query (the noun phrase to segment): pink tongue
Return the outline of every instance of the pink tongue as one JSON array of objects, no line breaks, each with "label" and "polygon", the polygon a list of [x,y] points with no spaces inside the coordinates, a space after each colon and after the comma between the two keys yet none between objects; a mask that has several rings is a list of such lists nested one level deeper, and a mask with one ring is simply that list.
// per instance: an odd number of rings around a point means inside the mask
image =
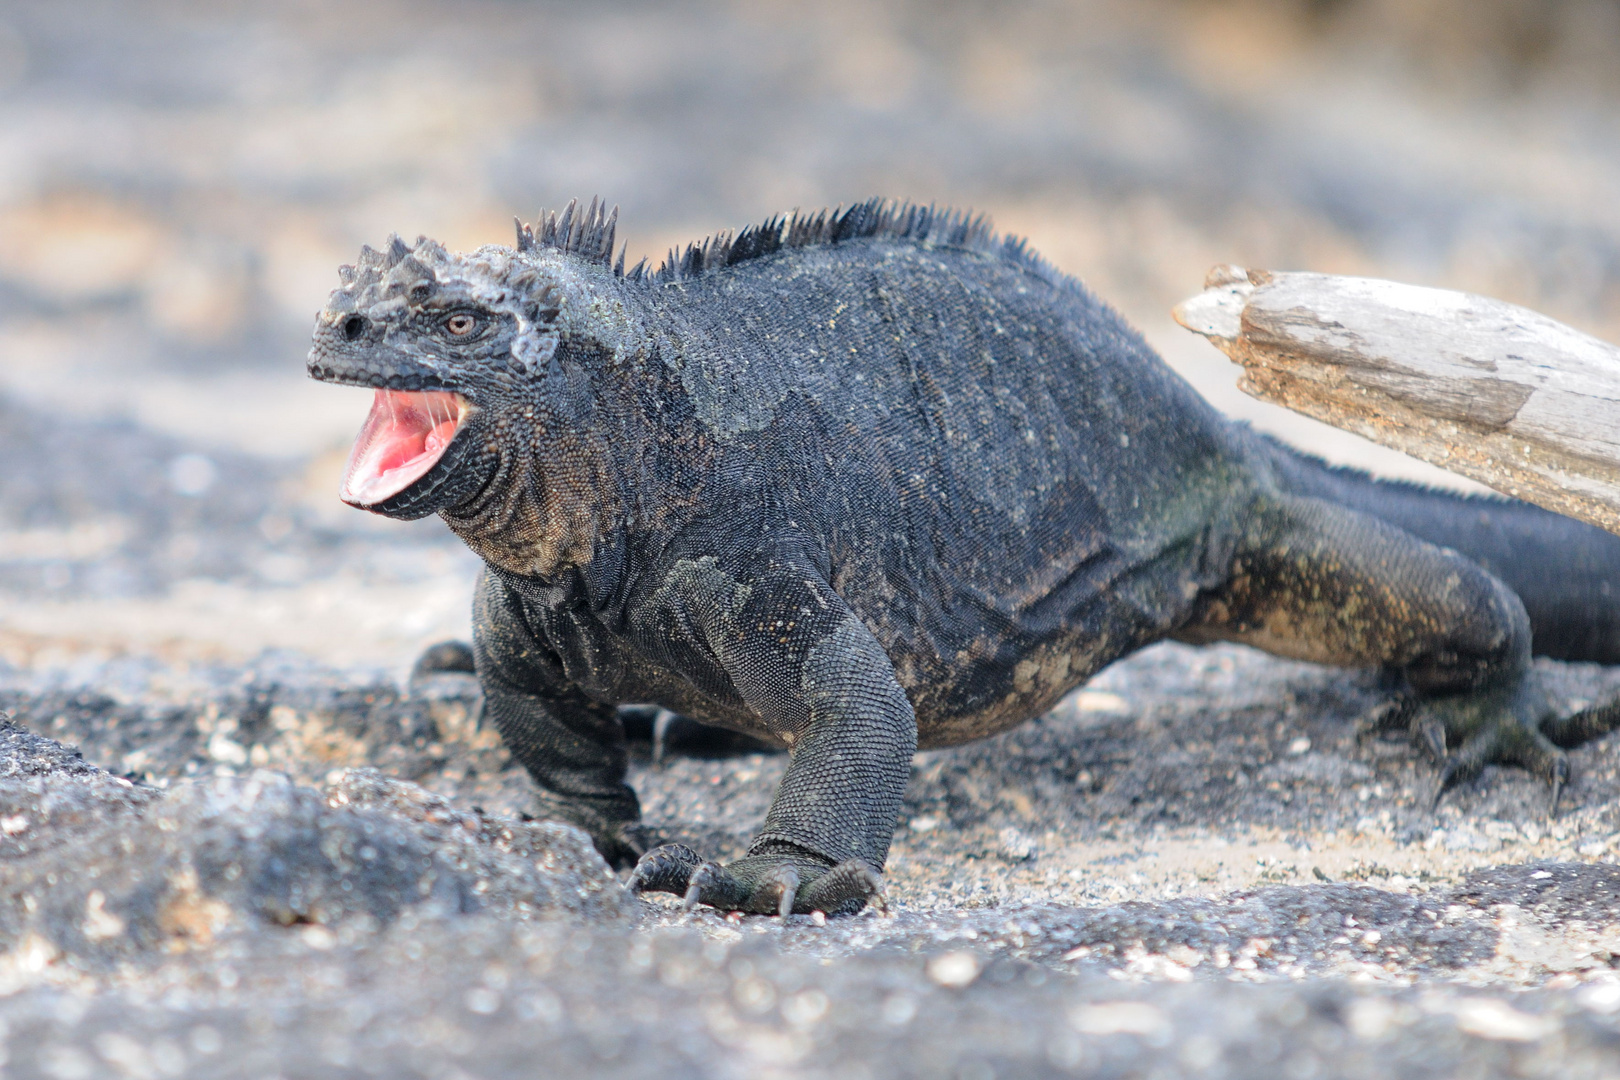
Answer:
[{"label": "pink tongue", "polygon": [[371,506],[395,496],[428,473],[444,452],[464,416],[464,403],[460,396],[449,392],[409,392],[376,390],[371,410],[349,457],[340,493],[342,500],[356,506]]}]

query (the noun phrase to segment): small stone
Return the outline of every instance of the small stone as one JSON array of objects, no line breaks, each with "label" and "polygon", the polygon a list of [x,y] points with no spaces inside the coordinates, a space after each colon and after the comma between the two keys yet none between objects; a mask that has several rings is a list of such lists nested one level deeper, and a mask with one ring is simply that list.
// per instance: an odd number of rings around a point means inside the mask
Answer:
[{"label": "small stone", "polygon": [[1379,997],[1369,997],[1356,1000],[1350,1004],[1345,1013],[1347,1027],[1360,1039],[1370,1041],[1382,1038],[1393,1024],[1396,1014],[1395,1007],[1386,999]]},{"label": "small stone", "polygon": [[789,1023],[799,1027],[805,1027],[815,1024],[825,1017],[830,1007],[830,1002],[826,995],[819,990],[811,989],[796,994],[786,999],[781,1006],[782,1017]]},{"label": "small stone", "polygon": [[1130,1001],[1115,1001],[1080,1005],[1072,1011],[1070,1018],[1074,1028],[1081,1033],[1094,1035],[1123,1034],[1149,1035],[1157,1033],[1168,1026],[1168,1020],[1160,1008],[1146,1002]]},{"label": "small stone", "polygon": [[1000,853],[1007,860],[1017,862],[1029,860],[1035,853],[1036,846],[1034,840],[1015,828],[1008,827],[1001,830],[999,835]]},{"label": "small stone", "polygon": [[121,935],[125,928],[125,921],[115,914],[105,909],[106,897],[101,890],[92,890],[88,895],[86,903],[86,914],[80,929],[89,940],[98,942]]},{"label": "small stone", "polygon": [[1081,690],[1075,696],[1074,701],[1077,711],[1084,713],[1101,713],[1124,714],[1130,711],[1129,702],[1119,694],[1104,691],[1090,690]]},{"label": "small stone", "polygon": [[492,989],[480,986],[472,988],[465,994],[464,1001],[467,1009],[471,1012],[482,1015],[489,1015],[498,1011],[501,1005],[501,995]]},{"label": "small stone", "polygon": [[1491,1040],[1522,1042],[1536,1041],[1552,1033],[1559,1025],[1558,1019],[1524,1012],[1496,999],[1479,997],[1467,997],[1452,1002],[1446,1010],[1452,1014],[1459,1029],[1467,1033]]},{"label": "small stone", "polygon": [[1603,1014],[1610,1014],[1620,1010],[1620,982],[1606,981],[1590,986],[1580,994],[1578,999],[1581,1005],[1589,1010]]},{"label": "small stone", "polygon": [[916,1001],[910,996],[903,993],[895,993],[886,998],[881,1007],[880,1015],[885,1023],[892,1026],[902,1026],[908,1023],[915,1017],[917,1010]]},{"label": "small stone", "polygon": [[320,951],[330,950],[336,943],[336,938],[330,930],[323,926],[317,925],[311,925],[304,928],[301,935],[304,944],[310,948]]},{"label": "small stone", "polygon": [[927,963],[926,972],[931,981],[941,986],[952,989],[962,989],[972,984],[982,972],[982,964],[978,956],[969,951],[957,950],[934,957]]}]

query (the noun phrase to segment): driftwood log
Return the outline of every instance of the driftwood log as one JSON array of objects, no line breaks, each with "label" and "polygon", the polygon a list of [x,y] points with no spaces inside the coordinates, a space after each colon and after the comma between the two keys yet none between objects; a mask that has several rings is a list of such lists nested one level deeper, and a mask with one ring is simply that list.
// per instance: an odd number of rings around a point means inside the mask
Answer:
[{"label": "driftwood log", "polygon": [[1209,272],[1204,292],[1175,307],[1176,320],[1209,339],[1245,369],[1238,386],[1247,392],[1466,476],[1508,494],[1620,533],[1620,349],[1527,309],[1471,294],[1370,279],[1306,273],[1275,273],[1222,265]]}]

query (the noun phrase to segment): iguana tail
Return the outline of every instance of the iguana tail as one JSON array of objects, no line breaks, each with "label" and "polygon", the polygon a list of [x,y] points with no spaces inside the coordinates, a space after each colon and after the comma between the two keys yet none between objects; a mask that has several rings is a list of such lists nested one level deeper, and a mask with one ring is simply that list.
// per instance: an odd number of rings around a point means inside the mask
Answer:
[{"label": "iguana tail", "polygon": [[1334,467],[1267,439],[1279,481],[1292,494],[1322,499],[1381,519],[1430,542],[1463,553],[1511,587],[1524,602],[1532,626],[1534,654],[1562,660],[1620,664],[1620,536],[1514,499],[1456,494],[1411,483],[1378,479],[1358,470]]}]

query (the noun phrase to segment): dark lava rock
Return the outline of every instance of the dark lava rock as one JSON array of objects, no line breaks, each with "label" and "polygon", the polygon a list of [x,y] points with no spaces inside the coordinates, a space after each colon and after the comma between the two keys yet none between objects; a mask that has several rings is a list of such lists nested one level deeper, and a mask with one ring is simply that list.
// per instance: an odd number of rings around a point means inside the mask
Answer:
[{"label": "dark lava rock", "polygon": [[397,779],[435,782],[450,792],[515,815],[532,798],[526,774],[514,767],[497,734],[480,723],[481,697],[475,678],[462,674],[440,674],[413,682],[407,691],[377,677],[355,679],[294,655],[267,653],[248,666],[192,671],[192,688],[182,701],[156,700],[146,693],[139,671],[132,673],[133,689],[76,685],[38,690],[0,687],[0,705],[25,727],[76,744],[89,758],[131,779],[159,785],[241,767],[270,767],[307,784],[320,784],[335,769],[372,766]]},{"label": "dark lava rock", "polygon": [[58,744],[7,725],[0,735],[0,939],[17,948],[30,941],[94,967],[155,949],[205,945],[232,933],[252,933],[257,927],[300,923],[364,933],[386,927],[410,909],[419,920],[485,913],[512,918],[565,915],[611,921],[629,912],[629,898],[582,832],[560,824],[499,820],[455,809],[441,797],[366,769],[339,773],[323,793],[264,770],[177,785],[166,793],[97,771]]},{"label": "dark lava rock", "polygon": [[1596,925],[1604,925],[1620,921],[1620,867],[1613,864],[1557,863],[1532,863],[1495,867],[1470,873],[1456,895],[1459,900],[1481,906],[1509,904],[1560,920],[1580,919]]},{"label": "dark lava rock", "polygon": [[25,776],[41,776],[60,773],[76,776],[92,776],[103,772],[84,760],[79,750],[31,732],[12,722],[8,715],[0,713],[0,778],[10,779]]}]

